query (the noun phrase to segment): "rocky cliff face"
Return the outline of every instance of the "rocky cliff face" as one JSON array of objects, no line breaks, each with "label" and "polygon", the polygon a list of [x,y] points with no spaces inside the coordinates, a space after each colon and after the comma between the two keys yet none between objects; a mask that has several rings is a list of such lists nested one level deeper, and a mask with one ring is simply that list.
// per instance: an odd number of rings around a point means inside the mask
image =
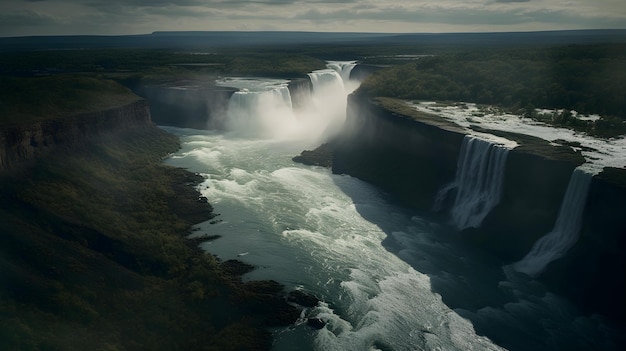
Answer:
[{"label": "rocky cliff face", "polygon": [[[402,203],[420,212],[444,218],[445,209],[439,214],[432,212],[438,190],[454,180],[458,157],[464,135],[462,130],[453,126],[421,120],[388,110],[366,97],[352,95],[349,99],[346,131],[335,144],[332,168],[335,173],[349,174],[381,187]],[[549,232],[553,228],[572,171],[583,162],[582,157],[568,149],[555,149],[537,140],[524,140],[524,146],[509,151],[501,201],[486,217],[479,228],[466,229],[458,235],[502,259],[503,263],[512,263],[524,257],[535,241]],[[566,257],[551,263],[539,279],[590,309],[621,318],[626,314],[622,296],[626,295],[623,250],[626,246],[626,188],[601,175],[593,178],[585,211],[581,236],[578,242],[568,253]]]},{"label": "rocky cliff face", "polygon": [[424,123],[419,123],[405,116],[391,112],[366,99],[351,94],[348,104],[348,112],[345,131],[338,141],[334,153],[332,167],[334,173],[346,173],[380,186],[392,194],[405,205],[424,211],[430,210],[438,189],[454,178],[456,167],[456,159],[464,136],[459,129],[439,127]]},{"label": "rocky cliff face", "polygon": [[0,171],[9,169],[19,164],[42,156],[57,147],[70,145],[78,143],[86,138],[123,129],[153,127],[151,120],[148,104],[143,99],[124,106],[97,112],[81,114],[68,117],[50,119],[28,125],[7,126],[0,128]]}]

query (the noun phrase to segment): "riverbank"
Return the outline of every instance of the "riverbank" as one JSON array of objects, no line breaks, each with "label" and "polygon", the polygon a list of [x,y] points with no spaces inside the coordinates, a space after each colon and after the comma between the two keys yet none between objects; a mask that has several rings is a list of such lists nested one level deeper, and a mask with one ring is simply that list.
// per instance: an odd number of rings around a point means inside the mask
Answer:
[{"label": "riverbank", "polygon": [[214,218],[212,207],[194,189],[202,177],[181,169],[162,165],[162,159],[179,148],[178,139],[153,126],[109,133],[54,152],[35,162],[3,173],[0,189],[0,282],[0,344],[3,349],[116,350],[150,349],[265,350],[271,347],[271,336],[266,327],[291,324],[299,317],[299,311],[287,303],[280,285],[274,282],[241,282],[241,275],[248,270],[232,270],[232,263],[225,264],[196,247],[199,241],[186,239],[193,224]]}]

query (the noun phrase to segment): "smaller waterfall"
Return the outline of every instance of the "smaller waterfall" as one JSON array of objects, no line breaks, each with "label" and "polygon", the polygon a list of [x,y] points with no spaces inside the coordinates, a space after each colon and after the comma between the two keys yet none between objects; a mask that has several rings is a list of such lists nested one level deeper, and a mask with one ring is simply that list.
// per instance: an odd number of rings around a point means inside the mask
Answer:
[{"label": "smaller waterfall", "polygon": [[308,74],[310,78],[313,88],[314,92],[323,90],[324,89],[330,89],[340,91],[343,96],[344,86],[343,80],[341,76],[336,70],[330,69],[324,69],[322,70],[317,70]]},{"label": "smaller waterfall", "polygon": [[455,181],[443,188],[438,194],[435,203],[435,209],[439,209],[451,190],[456,189],[456,197],[451,212],[452,221],[459,230],[471,227],[477,228],[493,207],[499,203],[501,195],[504,177],[505,166],[508,153],[508,149],[474,137],[465,135],[457,163],[457,168]]},{"label": "smaller waterfall", "polygon": [[559,214],[554,227],[551,232],[547,234],[538,240],[527,255],[521,260],[515,263],[513,267],[516,271],[525,273],[530,276],[534,277],[540,274],[547,266],[551,262],[564,256],[571,247],[575,244],[578,239],[590,183],[593,175],[577,167],[572,174],[560,208]]},{"label": "smaller waterfall", "polygon": [[[315,115],[320,116],[326,120],[324,129],[321,139],[325,142],[341,131],[346,117],[347,99],[347,95],[357,87],[359,83],[354,81],[348,82],[343,79],[341,74],[349,74],[349,63],[339,62],[327,65],[328,69],[317,70],[308,74],[312,84],[312,92],[310,104],[311,111],[315,111]],[[319,119],[319,117],[314,118]]]},{"label": "smaller waterfall", "polygon": [[334,70],[339,73],[344,83],[347,83],[350,79],[351,70],[352,71],[356,65],[356,61],[328,61],[327,67]]}]

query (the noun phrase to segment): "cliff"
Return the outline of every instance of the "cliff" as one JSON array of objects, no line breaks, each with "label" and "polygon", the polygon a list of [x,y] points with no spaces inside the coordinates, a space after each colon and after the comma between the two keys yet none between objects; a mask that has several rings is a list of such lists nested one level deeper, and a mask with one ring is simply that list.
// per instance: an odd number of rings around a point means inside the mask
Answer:
[{"label": "cliff", "polygon": [[206,86],[182,85],[177,83],[169,85],[148,85],[136,87],[135,92],[149,102],[153,121],[160,125],[167,125],[186,128],[203,129],[219,129],[223,126],[230,97],[237,89]]},{"label": "cliff", "polygon": [[[198,129],[223,129],[227,115],[227,111],[230,98],[237,89],[233,88],[215,86],[211,83],[192,81],[155,85],[138,85],[132,87],[136,94],[146,99],[150,105],[152,119],[156,124]],[[305,105],[310,99],[312,85],[308,77],[290,79],[288,85],[294,109],[297,109]]]},{"label": "cliff", "polygon": [[62,117],[46,119],[25,124],[6,125],[0,128],[0,171],[12,168],[20,163],[32,160],[46,154],[53,149],[63,146],[77,144],[92,136],[123,130],[153,126],[151,120],[148,104],[143,100],[137,100],[125,105],[100,111],[78,114],[68,117]]},{"label": "cliff", "polygon": [[[384,99],[374,99],[353,94],[349,97],[347,118],[345,131],[335,143],[332,164],[332,172],[352,175],[380,187],[401,203],[419,212],[444,219],[452,203],[444,203],[444,210],[439,213],[432,213],[437,191],[454,180],[458,156],[465,133],[460,127],[433,116],[407,109]],[[506,164],[502,196],[498,205],[490,211],[479,228],[467,229],[459,233],[459,237],[500,258],[503,264],[515,262],[526,255],[534,243],[553,228],[572,171],[585,161],[580,154],[567,147],[555,147],[540,139],[512,133],[505,133],[507,138],[515,140],[521,145],[509,152]],[[608,170],[593,178],[585,211],[581,236],[578,242],[568,253],[566,257],[553,262],[539,278],[548,285],[593,311],[600,312],[621,319],[626,315],[626,308],[620,297],[626,294],[623,251],[626,243],[626,187],[615,179],[626,179],[622,170]]]}]

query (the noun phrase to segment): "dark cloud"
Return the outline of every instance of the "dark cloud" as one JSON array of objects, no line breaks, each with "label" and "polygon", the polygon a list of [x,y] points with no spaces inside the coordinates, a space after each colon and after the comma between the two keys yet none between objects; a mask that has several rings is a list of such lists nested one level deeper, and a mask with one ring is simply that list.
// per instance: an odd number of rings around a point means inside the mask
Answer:
[{"label": "dark cloud", "polygon": [[247,29],[300,30],[396,31],[449,31],[504,30],[589,28],[626,28],[626,16],[619,0],[602,0],[595,5],[587,3],[584,11],[574,11],[572,4],[584,5],[583,0],[546,0],[541,2],[529,0],[473,0],[469,1],[453,0],[396,0],[386,2],[375,0],[137,0],[0,0],[0,36],[16,33],[40,34],[49,33],[71,34],[76,32],[103,33],[143,33],[161,30],[219,30],[241,28]]},{"label": "dark cloud", "polygon": [[14,28],[33,27],[41,27],[45,26],[56,25],[57,21],[52,17],[32,11],[25,10],[23,11],[16,11],[16,12],[0,14],[0,31],[5,32],[11,32]]},{"label": "dark cloud", "polygon": [[403,7],[398,6],[379,9],[360,11],[356,13],[350,9],[343,9],[332,11],[323,11],[316,9],[312,9],[292,17],[295,19],[316,22],[323,22],[344,21],[357,19],[362,20],[387,21],[409,23],[438,23],[454,25],[475,25],[479,24],[494,25],[505,25],[509,24],[522,23],[528,20],[526,16],[514,12],[510,12],[505,15],[499,12],[483,9],[449,9],[421,8],[413,10],[409,10]]}]

